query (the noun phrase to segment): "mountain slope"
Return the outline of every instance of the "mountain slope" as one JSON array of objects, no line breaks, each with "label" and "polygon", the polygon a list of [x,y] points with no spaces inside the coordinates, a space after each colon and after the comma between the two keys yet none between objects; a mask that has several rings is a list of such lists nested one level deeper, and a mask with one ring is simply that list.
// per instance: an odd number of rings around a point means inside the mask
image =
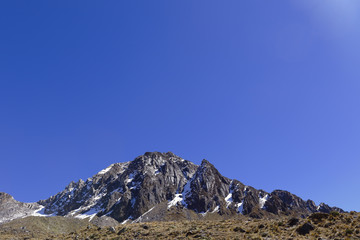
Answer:
[{"label": "mountain slope", "polygon": [[14,198],[10,195],[9,194],[0,192],[0,223],[2,223],[10,221],[17,218],[22,218],[28,216],[39,216],[44,215],[42,209],[43,211],[44,206],[41,205],[36,203],[24,203],[14,200]]},{"label": "mountain slope", "polygon": [[[61,192],[49,198],[30,205],[37,209],[43,208],[43,214],[91,219],[95,217],[108,216],[122,222],[137,222],[170,219],[195,219],[204,217],[209,214],[228,218],[243,215],[259,218],[280,215],[301,214],[306,215],[315,212],[343,211],[338,208],[332,208],[323,203],[318,206],[311,200],[305,201],[293,194],[286,191],[276,190],[270,193],[247,186],[236,180],[232,180],[221,175],[215,167],[208,160],[203,160],[200,167],[171,153],[148,152],[129,162],[113,164],[85,181],[72,182]],[[15,214],[12,218],[23,217]],[[7,212],[7,218],[11,217],[11,213]],[[18,212],[22,212],[20,205]],[[4,215],[0,210],[0,216]]]}]

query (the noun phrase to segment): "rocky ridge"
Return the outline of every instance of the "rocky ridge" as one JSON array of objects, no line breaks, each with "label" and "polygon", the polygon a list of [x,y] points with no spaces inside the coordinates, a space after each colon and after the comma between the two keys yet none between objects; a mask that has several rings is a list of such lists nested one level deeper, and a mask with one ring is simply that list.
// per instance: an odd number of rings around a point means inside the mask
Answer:
[{"label": "rocky ridge", "polygon": [[13,219],[26,217],[29,216],[40,216],[44,215],[42,210],[45,207],[37,203],[24,203],[17,201],[10,195],[9,194],[0,192],[0,223],[8,222],[9,221]]},{"label": "rocky ridge", "polygon": [[334,211],[343,212],[340,208],[330,207],[323,203],[318,206],[311,200],[305,201],[297,196],[286,191],[276,190],[270,193],[243,184],[237,180],[224,177],[219,172],[209,161],[203,160],[199,166],[172,153],[148,152],[129,162],[113,164],[85,181],[72,182],[61,192],[47,199],[34,203],[20,203],[5,194],[0,194],[0,223],[28,215],[50,215],[92,219],[99,217],[109,217],[123,223],[128,222],[139,222],[169,219],[169,215],[175,219],[199,219],[211,214],[226,218],[246,215],[256,218],[295,214],[304,216],[316,212],[330,212]]}]

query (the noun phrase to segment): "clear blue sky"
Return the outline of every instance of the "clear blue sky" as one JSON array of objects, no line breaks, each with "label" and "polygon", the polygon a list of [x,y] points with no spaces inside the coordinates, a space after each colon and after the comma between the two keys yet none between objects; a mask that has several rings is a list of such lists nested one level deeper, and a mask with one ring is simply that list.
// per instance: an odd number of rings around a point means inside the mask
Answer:
[{"label": "clear blue sky", "polygon": [[360,211],[360,173],[360,3],[356,0],[305,0],[283,1],[256,0],[248,1],[213,1],[207,0],[187,1],[90,1],[25,1],[9,0],[0,2],[0,158],[1,162],[0,191],[8,192],[21,201],[35,201],[46,198],[62,190],[71,180],[86,179],[112,163],[132,160],[147,151],[172,152],[198,164],[205,158],[214,164],[223,175],[264,190],[285,189],[305,199],[312,198],[318,205],[321,201],[350,210]]}]

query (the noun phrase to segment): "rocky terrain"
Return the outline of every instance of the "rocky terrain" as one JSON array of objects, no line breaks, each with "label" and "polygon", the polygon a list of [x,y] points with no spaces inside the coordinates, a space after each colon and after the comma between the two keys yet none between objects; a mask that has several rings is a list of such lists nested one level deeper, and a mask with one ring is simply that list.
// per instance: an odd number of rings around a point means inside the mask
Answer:
[{"label": "rocky terrain", "polygon": [[288,216],[293,215],[305,217],[315,212],[329,213],[333,211],[343,212],[340,208],[330,207],[323,203],[318,206],[311,200],[304,200],[295,195],[283,190],[276,190],[271,193],[245,185],[237,180],[224,177],[219,172],[209,161],[203,160],[199,166],[172,153],[148,152],[129,162],[113,164],[85,181],[72,182],[61,192],[47,199],[34,203],[21,203],[16,201],[9,195],[4,193],[0,194],[0,222],[4,223],[11,220],[28,216],[61,216],[92,220],[104,217],[123,223],[131,223],[170,220],[201,220],[211,216],[216,219],[236,219],[244,216],[254,218],[274,218],[278,216]]},{"label": "rocky terrain", "polygon": [[41,205],[36,203],[24,203],[14,200],[14,198],[10,195],[9,194],[0,192],[0,223],[6,222],[11,220],[13,219],[22,218],[27,216],[31,216],[42,215],[42,214],[41,210],[45,207]]},{"label": "rocky terrain", "polygon": [[72,218],[54,217],[45,218],[41,217],[29,217],[22,219],[18,219],[6,224],[0,225],[0,239],[11,239],[15,240],[20,239],[76,239],[80,240],[93,239],[106,239],[110,240],[133,239],[254,239],[258,240],[262,239],[273,240],[282,239],[286,240],[293,239],[360,239],[360,214],[355,212],[345,213],[332,212],[330,213],[314,213],[306,218],[299,218],[292,216],[283,216],[269,219],[267,218],[257,219],[249,218],[243,215],[238,219],[217,220],[215,219],[209,220],[217,214],[210,213],[204,220],[190,221],[172,221],[118,224],[114,226],[100,227],[90,223],[85,220]]}]

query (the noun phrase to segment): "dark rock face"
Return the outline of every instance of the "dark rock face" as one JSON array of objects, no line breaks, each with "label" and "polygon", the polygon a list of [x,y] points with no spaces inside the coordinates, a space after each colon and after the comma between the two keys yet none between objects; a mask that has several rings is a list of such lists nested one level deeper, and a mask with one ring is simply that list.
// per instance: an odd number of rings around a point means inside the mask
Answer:
[{"label": "dark rock face", "polygon": [[280,190],[276,190],[271,193],[269,200],[266,203],[266,208],[271,212],[275,214],[282,212],[286,213],[292,211],[303,212],[305,213],[309,211],[307,208],[306,202],[300,198],[295,195],[290,193],[290,192]]},{"label": "dark rock face", "polygon": [[[271,193],[256,189],[250,186],[246,186],[237,180],[232,180],[222,176],[216,168],[206,160],[202,160],[200,167],[171,153],[148,152],[130,162],[118,163],[113,164],[85,181],[72,182],[61,192],[49,198],[27,206],[44,207],[44,214],[79,217],[80,218],[109,217],[118,221],[133,221],[138,222],[164,219],[167,212],[176,211],[186,215],[186,219],[191,219],[195,216],[201,217],[207,214],[216,214],[228,216],[242,214],[257,218],[270,214],[290,214],[294,213],[307,214],[318,212],[343,211],[337,208],[332,208],[325,204],[318,206],[311,200],[305,201],[293,194],[286,191],[276,190]],[[7,200],[12,198],[4,194],[0,194],[0,218],[2,215],[1,208]],[[154,213],[162,217],[154,217]]]},{"label": "dark rock face", "polygon": [[327,213],[334,212],[332,211],[339,212],[345,212],[341,209],[336,207],[331,207],[328,205],[324,203],[320,203],[320,205],[319,205],[317,210],[320,212]]},{"label": "dark rock face", "polygon": [[318,211],[317,210],[317,207],[314,201],[310,200],[307,200],[306,203],[306,205],[309,211],[314,212]]},{"label": "dark rock face", "polygon": [[148,152],[141,156],[130,162],[114,164],[90,178],[85,182],[80,180],[78,183],[72,183],[62,192],[44,201],[38,202],[46,206],[46,213],[54,213],[58,215],[75,215],[81,213],[90,214],[97,213],[98,216],[107,215],[119,221],[125,220],[129,218],[133,220],[139,217],[155,205],[167,200],[171,200],[177,191],[181,191],[183,187],[194,174],[197,168],[196,165],[177,156],[171,153]]},{"label": "dark rock face", "polygon": [[[176,193],[182,191],[185,185],[194,174],[197,168],[195,164],[178,157],[171,153],[161,154],[163,153],[146,153],[145,155],[139,157],[129,164],[129,175],[125,178],[125,182],[129,182],[123,189],[124,202],[123,201],[108,209],[113,212],[109,215],[116,219],[123,220],[128,218],[135,219],[139,217],[155,205],[165,201],[169,201],[172,200]],[[129,177],[133,173],[134,179],[130,182]],[[119,219],[119,214],[122,215]]]},{"label": "dark rock face", "polygon": [[266,210],[272,213],[277,214],[280,212],[287,213],[293,212],[306,214],[316,212],[329,212],[333,211],[344,212],[341,208],[331,207],[325,204],[321,204],[318,206],[311,200],[305,201],[297,196],[286,191],[280,190],[275,190],[270,194],[270,198],[265,204]]},{"label": "dark rock face", "polygon": [[215,167],[206,160],[203,160],[200,166],[197,170],[194,176],[189,183],[189,189],[186,193],[184,197],[185,202],[188,208],[193,210],[199,213],[202,212],[212,211],[218,206],[225,206],[225,198],[229,193],[229,187],[231,180],[222,176]]}]

